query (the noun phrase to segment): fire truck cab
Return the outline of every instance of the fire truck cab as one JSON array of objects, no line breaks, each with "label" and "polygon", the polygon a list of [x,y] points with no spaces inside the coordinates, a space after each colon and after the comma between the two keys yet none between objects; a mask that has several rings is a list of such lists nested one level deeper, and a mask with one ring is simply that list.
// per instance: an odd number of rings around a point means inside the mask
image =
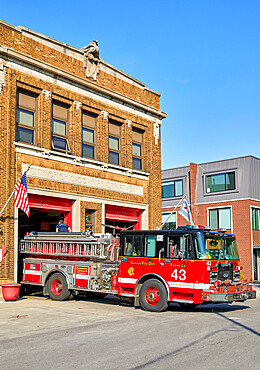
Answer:
[{"label": "fire truck cab", "polygon": [[159,230],[151,231],[120,231],[120,238],[109,235],[89,235],[85,233],[31,233],[20,241],[20,252],[23,257],[23,275],[21,283],[26,284],[43,286],[44,294],[49,295],[52,300],[67,300],[71,293],[84,292],[92,292],[104,294],[111,294],[134,299],[135,306],[140,306],[146,310],[159,312],[165,310],[170,302],[176,302],[185,307],[189,305],[197,305],[202,303],[239,302],[255,298],[257,294],[249,283],[240,283],[240,264],[235,235],[223,231],[213,232],[207,229],[190,226],[180,227],[176,230],[166,231]]},{"label": "fire truck cab", "polygon": [[122,231],[121,233],[118,281],[118,294],[124,296],[131,296],[135,298],[135,305],[141,305],[145,310],[156,311],[163,311],[167,306],[169,302],[177,302],[183,306],[207,303],[242,301],[256,297],[256,293],[249,284],[240,284],[240,264],[235,235],[222,232],[212,232],[205,228],[200,228],[190,225],[186,227],[180,227],[176,230],[168,231]]}]

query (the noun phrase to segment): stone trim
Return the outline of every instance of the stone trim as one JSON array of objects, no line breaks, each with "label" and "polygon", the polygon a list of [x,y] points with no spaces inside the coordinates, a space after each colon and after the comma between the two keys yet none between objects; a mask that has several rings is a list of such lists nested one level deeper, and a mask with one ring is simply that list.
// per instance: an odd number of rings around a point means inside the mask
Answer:
[{"label": "stone trim", "polygon": [[148,180],[150,173],[139,171],[124,167],[116,166],[106,163],[93,160],[87,158],[79,157],[60,152],[53,151],[23,143],[19,142],[14,142],[15,152],[23,154],[26,154],[37,157],[42,157],[46,159],[65,163],[72,164],[79,166],[92,168],[103,171],[117,174],[129,177],[129,176],[143,180]]},{"label": "stone trim", "polygon": [[[166,118],[167,114],[162,111],[128,97],[127,97],[108,88],[99,85],[94,82],[85,79],[74,74],[53,66],[48,63],[41,61],[9,48],[9,50],[2,45],[0,45],[0,54],[4,54],[11,59],[17,60],[32,66],[39,68],[39,70],[53,74],[55,78],[60,77],[73,82],[77,83],[82,86],[87,87],[92,91],[99,94],[103,94],[111,100],[116,99],[133,107],[145,113],[161,119]],[[16,69],[11,60],[10,61],[10,67]]]}]

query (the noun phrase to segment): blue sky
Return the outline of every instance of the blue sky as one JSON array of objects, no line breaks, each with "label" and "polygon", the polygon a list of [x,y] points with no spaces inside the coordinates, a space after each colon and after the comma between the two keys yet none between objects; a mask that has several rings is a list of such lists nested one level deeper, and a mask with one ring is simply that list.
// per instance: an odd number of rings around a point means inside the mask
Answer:
[{"label": "blue sky", "polygon": [[152,0],[110,1],[105,0],[93,1],[46,1],[45,2],[1,0],[0,19],[16,26],[21,25],[76,47],[81,48],[94,39],[99,41],[101,58],[145,83],[148,87],[161,93],[161,109],[167,112],[168,116],[162,123],[162,169],[186,165],[192,162],[198,163],[251,154],[260,157],[260,18],[260,0],[188,0],[156,1]]}]

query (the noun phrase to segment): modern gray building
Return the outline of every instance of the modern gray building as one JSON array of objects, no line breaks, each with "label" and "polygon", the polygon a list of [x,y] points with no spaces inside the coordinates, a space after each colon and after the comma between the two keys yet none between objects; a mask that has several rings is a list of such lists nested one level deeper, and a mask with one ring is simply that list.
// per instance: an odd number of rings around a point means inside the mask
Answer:
[{"label": "modern gray building", "polygon": [[[260,280],[260,167],[260,158],[252,156],[245,156],[243,157],[235,158],[198,164],[191,163],[187,166],[162,170],[162,219],[165,220],[184,195],[187,194],[187,200],[190,206],[194,224],[209,225],[214,230],[221,228],[225,228],[236,235],[240,254],[243,278],[247,281]],[[166,228],[173,228],[187,223],[184,218],[177,213],[179,206],[166,223]]]}]

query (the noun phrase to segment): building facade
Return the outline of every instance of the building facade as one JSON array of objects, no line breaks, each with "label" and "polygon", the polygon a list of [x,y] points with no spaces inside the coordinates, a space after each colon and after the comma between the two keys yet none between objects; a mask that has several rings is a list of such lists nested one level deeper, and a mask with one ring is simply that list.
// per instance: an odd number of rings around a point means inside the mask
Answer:
[{"label": "building facade", "polygon": [[[222,228],[226,228],[228,232],[234,233],[236,236],[241,262],[243,279],[246,281],[260,280],[260,225],[259,221],[260,215],[260,159],[252,156],[247,156],[243,157],[199,164],[192,163],[188,166],[177,168],[167,169],[162,171],[162,220],[165,221],[171,212],[186,193],[187,195],[187,200],[190,206],[194,224],[201,225],[209,225],[213,231]],[[187,224],[186,220],[178,214],[179,206],[168,220],[165,226],[167,228],[175,228]]]},{"label": "building facade", "polygon": [[27,182],[31,214],[29,218],[14,206],[12,200],[5,209],[0,221],[1,233],[1,245],[7,249],[7,253],[0,264],[0,283],[16,280],[20,269],[18,249],[18,241],[28,231],[55,231],[55,226],[61,217],[74,231],[113,232],[111,226],[143,228],[154,228],[160,224],[161,204],[161,175],[160,126],[166,114],[160,110],[160,94],[151,90],[143,83],[101,60],[97,41],[92,42],[81,50],[22,27],[16,27],[0,21],[0,107],[1,147],[0,168],[1,173],[0,194],[0,203],[2,208],[23,172],[30,166],[27,176]]}]

